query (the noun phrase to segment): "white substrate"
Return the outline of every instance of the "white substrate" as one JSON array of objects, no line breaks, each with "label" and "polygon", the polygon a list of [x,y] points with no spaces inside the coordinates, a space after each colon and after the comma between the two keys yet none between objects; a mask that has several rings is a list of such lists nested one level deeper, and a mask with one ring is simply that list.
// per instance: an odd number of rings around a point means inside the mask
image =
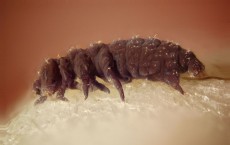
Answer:
[{"label": "white substrate", "polygon": [[181,85],[187,94],[183,95],[165,84],[160,82],[152,82],[144,80],[137,80],[123,86],[126,98],[126,103],[121,102],[118,94],[114,87],[109,85],[112,94],[108,94],[98,91],[90,92],[88,100],[84,101],[83,93],[79,90],[67,90],[66,97],[70,99],[70,102],[64,102],[50,99],[43,104],[33,107],[34,100],[25,106],[22,110],[10,123],[6,130],[5,135],[1,137],[0,144],[7,145],[76,145],[151,145],[155,144],[160,145],[230,145],[230,82],[222,80],[181,80]]}]

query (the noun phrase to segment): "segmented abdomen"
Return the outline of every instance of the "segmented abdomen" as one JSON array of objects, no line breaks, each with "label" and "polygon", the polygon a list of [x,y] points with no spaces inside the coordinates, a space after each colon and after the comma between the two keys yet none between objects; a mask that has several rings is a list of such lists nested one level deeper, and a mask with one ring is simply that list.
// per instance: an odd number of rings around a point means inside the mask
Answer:
[{"label": "segmented abdomen", "polygon": [[178,68],[178,52],[181,48],[179,46],[172,43],[171,42],[161,41],[158,39],[151,38],[147,39],[138,38],[134,38],[129,40],[118,40],[108,45],[99,43],[100,44],[95,44],[87,50],[91,53],[95,55],[93,57],[91,54],[92,60],[100,75],[102,70],[99,66],[98,61],[104,57],[99,55],[103,50],[100,49],[109,49],[109,51],[113,57],[113,61],[115,62],[115,66],[117,71],[122,79],[128,80],[131,78],[140,78],[150,76],[158,73],[162,73],[162,71],[170,70]]}]

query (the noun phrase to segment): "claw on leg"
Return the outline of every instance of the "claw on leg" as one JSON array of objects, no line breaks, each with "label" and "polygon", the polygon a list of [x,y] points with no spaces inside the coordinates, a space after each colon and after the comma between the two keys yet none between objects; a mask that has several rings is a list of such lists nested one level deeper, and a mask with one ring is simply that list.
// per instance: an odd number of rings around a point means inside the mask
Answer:
[{"label": "claw on leg", "polygon": [[34,103],[34,105],[36,105],[44,103],[44,101],[48,100],[47,99],[47,96],[39,96],[41,97],[37,99]]},{"label": "claw on leg", "polygon": [[77,89],[78,87],[78,82],[73,81],[73,82],[70,83],[68,87],[71,89]]},{"label": "claw on leg", "polygon": [[89,79],[82,79],[83,86],[82,87],[85,98],[85,101],[88,97],[89,89]]},{"label": "claw on leg", "polygon": [[109,94],[110,92],[110,90],[104,85],[95,80],[93,80],[92,83],[93,85],[102,91],[103,91]]},{"label": "claw on leg", "polygon": [[182,88],[178,83],[175,87],[173,86],[176,90],[178,90],[183,96],[184,94],[184,92]]},{"label": "claw on leg", "polygon": [[178,74],[180,73],[175,73],[175,71],[173,72],[172,70],[172,72],[164,76],[164,82],[168,84],[173,87],[173,88],[177,90],[182,94],[184,94],[184,92],[182,88],[179,84],[179,75],[175,75],[173,74]]},{"label": "claw on leg", "polygon": [[96,78],[90,78],[89,77],[82,79],[82,81],[83,84],[82,89],[85,97],[85,101],[88,97],[89,91],[89,89],[92,85],[93,86],[94,86],[102,91],[107,92],[105,93],[110,93],[110,91],[107,87],[100,83],[96,80],[94,79]]},{"label": "claw on leg", "polygon": [[64,97],[58,96],[57,99],[64,101],[69,101],[66,97],[62,96]]},{"label": "claw on leg", "polygon": [[64,96],[65,92],[66,88],[67,87],[63,87],[59,89],[57,95],[57,99],[64,101],[70,101],[65,97]]},{"label": "claw on leg", "polygon": [[122,85],[118,78],[116,76],[114,72],[109,68],[107,72],[107,78],[110,79],[111,79],[111,80],[118,91],[120,95],[122,101],[125,101],[125,98],[123,90]]}]

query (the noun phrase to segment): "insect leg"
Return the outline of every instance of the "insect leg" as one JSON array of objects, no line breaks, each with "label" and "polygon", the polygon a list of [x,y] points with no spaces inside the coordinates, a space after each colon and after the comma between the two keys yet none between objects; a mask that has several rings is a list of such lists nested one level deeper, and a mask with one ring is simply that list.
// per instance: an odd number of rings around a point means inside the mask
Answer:
[{"label": "insect leg", "polygon": [[62,87],[58,89],[57,94],[57,99],[59,99],[63,101],[67,101],[69,100],[65,97],[64,96],[66,88],[67,87],[63,86]]},{"label": "insect leg", "polygon": [[47,96],[41,96],[35,101],[34,105],[36,105],[44,103],[44,101],[48,100],[47,99]]},{"label": "insect leg", "polygon": [[114,69],[115,69],[112,55],[111,54],[107,48],[102,48],[99,53],[100,53],[99,56],[100,56],[99,63],[101,69],[106,79],[111,80],[114,85],[118,91],[123,102],[125,99],[125,98],[121,82],[120,83],[119,78],[115,73]]},{"label": "insect leg", "polygon": [[110,93],[110,90],[104,85],[100,83],[96,80],[92,80],[91,83],[96,87],[102,91],[107,92],[105,93]]},{"label": "insect leg", "polygon": [[110,91],[107,87],[100,83],[94,78],[91,77],[91,78],[89,76],[83,77],[82,80],[83,86],[83,90],[85,97],[86,100],[88,98],[88,94],[90,86],[92,85],[96,87],[102,91],[107,92],[105,93],[110,93]]},{"label": "insect leg", "polygon": [[177,90],[182,94],[184,94],[184,92],[182,88],[179,84],[179,74],[177,70],[171,70],[170,72],[166,72],[164,76],[164,80],[163,81],[171,86]]},{"label": "insect leg", "polygon": [[73,69],[69,59],[65,57],[62,57],[61,59],[60,57],[59,66],[60,73],[62,77],[62,84],[65,84],[67,88],[76,89],[77,87],[78,82],[75,81],[75,78],[76,76]]},{"label": "insect leg", "polygon": [[88,97],[88,93],[89,91],[90,81],[89,76],[85,77],[80,79],[82,79],[83,86],[82,87],[85,98],[85,101]]},{"label": "insect leg", "polygon": [[81,49],[79,49],[74,59],[73,65],[73,69],[77,77],[82,80],[82,89],[86,100],[88,98],[89,90],[89,88],[91,84],[95,79],[94,68],[93,64],[89,56],[87,55],[85,50]]},{"label": "insect leg", "polygon": [[68,88],[76,88],[77,82],[75,82],[75,74],[70,63],[70,60],[69,59],[65,57],[61,57],[59,60],[59,68],[61,76],[61,80],[59,86],[61,87],[58,89],[57,98],[63,101],[68,101],[68,100],[65,96],[64,98],[65,90]]},{"label": "insect leg", "polygon": [[40,104],[44,102],[47,98],[47,96],[42,96],[41,93],[41,81],[42,80],[38,79],[34,82],[33,87],[33,88],[36,94],[40,96],[35,102],[34,105]]},{"label": "insect leg", "polygon": [[40,95],[41,93],[41,88],[40,90],[41,86],[41,82],[40,78],[36,80],[33,84],[33,89],[37,95]]},{"label": "insect leg", "polygon": [[112,82],[118,91],[120,95],[122,101],[125,101],[125,98],[123,90],[122,85],[118,78],[113,71],[109,68],[106,74],[107,77],[110,81],[110,78]]},{"label": "insect leg", "polygon": [[74,81],[73,81],[68,84],[68,88],[73,89],[77,89],[78,87],[78,82]]}]

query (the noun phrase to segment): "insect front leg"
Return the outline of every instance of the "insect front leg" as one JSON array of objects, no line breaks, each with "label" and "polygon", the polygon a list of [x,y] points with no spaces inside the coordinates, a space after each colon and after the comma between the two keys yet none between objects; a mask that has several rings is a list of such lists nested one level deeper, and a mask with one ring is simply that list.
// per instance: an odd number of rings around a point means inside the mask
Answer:
[{"label": "insect front leg", "polygon": [[38,79],[33,83],[33,89],[37,95],[41,95],[41,81],[42,80]]},{"label": "insect front leg", "polygon": [[35,91],[36,95],[39,95],[39,97],[34,103],[34,105],[42,104],[43,103],[47,100],[47,96],[46,95],[42,95],[41,86],[41,82],[39,78],[38,80],[36,80],[33,86]]},{"label": "insect front leg", "polygon": [[72,89],[77,88],[77,82],[75,82],[75,76],[74,72],[70,63],[70,60],[66,57],[61,57],[59,60],[59,69],[61,76],[61,80],[59,85],[60,87],[58,89],[57,94],[57,98],[63,101],[68,101],[68,100],[65,96],[64,98],[65,91],[67,88],[71,88]]},{"label": "insect front leg", "polygon": [[65,84],[65,87],[64,85],[58,89],[57,94],[57,99],[64,101],[68,101],[69,100],[65,97],[64,96],[66,88],[67,88]]},{"label": "insect front leg", "polygon": [[47,101],[47,96],[42,95],[41,88],[41,82],[40,78],[36,80],[33,85],[33,90],[35,91],[36,95],[39,95],[39,97],[34,103],[34,105],[42,104],[46,99]]},{"label": "insect front leg", "polygon": [[42,95],[35,101],[34,105],[42,104],[43,103],[47,100],[47,96],[45,94],[44,96]]}]

